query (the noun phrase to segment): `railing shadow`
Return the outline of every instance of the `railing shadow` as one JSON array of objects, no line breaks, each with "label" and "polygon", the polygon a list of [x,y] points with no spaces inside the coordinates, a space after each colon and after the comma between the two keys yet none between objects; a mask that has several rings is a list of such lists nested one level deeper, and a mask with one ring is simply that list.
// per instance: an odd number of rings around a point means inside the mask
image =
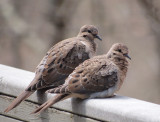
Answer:
[{"label": "railing shadow", "polygon": [[[41,103],[42,104],[47,101],[47,94],[45,94],[46,89],[45,91],[45,89],[41,90],[38,90],[37,93],[37,97],[38,103]],[[39,118],[40,118],[42,122],[49,122],[50,118],[49,117],[49,113],[47,112],[41,112],[39,116]]]},{"label": "railing shadow", "polygon": [[[72,98],[71,100],[72,106],[72,112],[75,113],[81,113],[85,114],[86,113],[86,109],[84,105],[83,109],[81,104],[84,104],[83,101],[84,103],[84,100],[76,98]],[[73,115],[73,122],[86,122],[86,118],[76,115]]]}]

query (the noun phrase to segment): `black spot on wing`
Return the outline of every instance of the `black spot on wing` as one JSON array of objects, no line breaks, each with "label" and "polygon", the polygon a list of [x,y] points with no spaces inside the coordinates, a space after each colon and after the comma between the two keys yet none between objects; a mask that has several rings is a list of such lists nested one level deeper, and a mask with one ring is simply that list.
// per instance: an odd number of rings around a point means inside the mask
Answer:
[{"label": "black spot on wing", "polygon": [[27,90],[26,88],[26,91],[31,91],[31,87],[30,86]]},{"label": "black spot on wing", "polygon": [[87,78],[83,79],[84,82],[88,81],[87,80]]},{"label": "black spot on wing", "polygon": [[83,56],[83,61],[87,59],[89,59],[89,54],[87,53],[83,53],[82,58]]},{"label": "black spot on wing", "polygon": [[52,68],[48,70],[48,73],[50,73],[55,69]]},{"label": "black spot on wing", "polygon": [[54,58],[50,64],[47,65],[50,66],[54,64],[56,58]]},{"label": "black spot on wing", "polygon": [[59,58],[57,62],[59,64],[61,60],[61,58]]},{"label": "black spot on wing", "polygon": [[42,81],[39,81],[36,86],[37,86],[37,88],[41,87],[42,86],[42,82],[41,84]]},{"label": "black spot on wing", "polygon": [[59,68],[63,68],[61,67],[64,65],[60,64]]},{"label": "black spot on wing", "polygon": [[72,83],[74,83],[78,82],[78,80],[73,80]]},{"label": "black spot on wing", "polygon": [[79,77],[81,75],[78,74],[76,75],[75,76],[75,77]]}]

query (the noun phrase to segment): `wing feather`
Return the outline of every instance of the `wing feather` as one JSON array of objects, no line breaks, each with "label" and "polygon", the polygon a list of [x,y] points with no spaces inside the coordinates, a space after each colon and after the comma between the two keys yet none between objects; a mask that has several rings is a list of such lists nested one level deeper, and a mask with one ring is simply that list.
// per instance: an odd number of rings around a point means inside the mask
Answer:
[{"label": "wing feather", "polygon": [[118,70],[119,70],[117,66],[110,61],[100,57],[101,58],[97,57],[87,60],[76,68],[69,76],[66,80],[64,85],[52,90],[50,90],[50,92],[61,93],[83,93],[81,94],[88,93],[99,92],[105,90],[109,89],[109,88],[114,86],[118,81]]},{"label": "wing feather", "polygon": [[50,49],[37,67],[36,70],[36,75],[33,81],[26,90],[31,91],[47,87],[47,86],[52,84],[56,86],[58,86],[64,83],[64,81],[68,76],[75,68],[77,66],[84,61],[89,58],[89,54],[86,52],[85,51],[86,46],[81,43],[78,42],[80,41],[74,41],[78,38],[74,37],[76,38],[71,38],[63,41],[57,44]]}]

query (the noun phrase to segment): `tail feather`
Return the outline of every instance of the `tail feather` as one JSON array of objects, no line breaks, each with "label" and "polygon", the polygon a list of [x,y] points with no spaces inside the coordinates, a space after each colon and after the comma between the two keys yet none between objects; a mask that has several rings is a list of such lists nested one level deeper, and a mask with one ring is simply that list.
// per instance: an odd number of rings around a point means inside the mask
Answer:
[{"label": "tail feather", "polygon": [[30,114],[39,114],[40,113],[54,104],[65,99],[69,98],[71,96],[67,94],[59,94],[57,95],[51,99],[47,101],[44,103],[34,111]]},{"label": "tail feather", "polygon": [[27,98],[32,94],[34,93],[34,91],[30,92],[32,91],[23,91],[14,101],[10,104],[4,112],[7,113],[8,112],[17,106],[23,101]]}]

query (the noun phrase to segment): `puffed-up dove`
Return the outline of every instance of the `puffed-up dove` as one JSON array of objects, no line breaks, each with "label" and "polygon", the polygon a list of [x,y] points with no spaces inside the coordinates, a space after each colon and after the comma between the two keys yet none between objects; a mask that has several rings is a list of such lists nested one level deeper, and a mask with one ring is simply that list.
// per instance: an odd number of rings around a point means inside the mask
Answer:
[{"label": "puffed-up dove", "polygon": [[85,25],[81,27],[79,34],[75,37],[63,40],[55,45],[49,50],[40,63],[37,67],[35,73],[35,77],[26,89],[11,103],[5,111],[6,112],[8,112],[14,108],[36,91],[36,90],[45,88],[51,86],[56,87],[64,83],[65,80],[68,76],[79,64],[95,55],[96,49],[96,44],[94,41],[95,37],[96,38],[100,40],[102,39],[98,36],[98,30],[95,26],[91,25]]},{"label": "puffed-up dove", "polygon": [[31,113],[39,113],[43,111],[52,105],[58,102],[68,98],[73,97],[84,99],[89,98],[101,98],[112,97],[120,88],[125,79],[128,68],[128,63],[129,65],[128,59],[132,59],[128,56],[128,49],[126,45],[119,43],[115,43],[111,48],[107,54],[94,57],[85,61],[77,67],[75,69],[68,77],[65,81],[65,83],[57,88],[51,89],[47,92],[51,93],[55,93],[58,95],[56,95],[52,98],[43,104],[34,111]]}]

